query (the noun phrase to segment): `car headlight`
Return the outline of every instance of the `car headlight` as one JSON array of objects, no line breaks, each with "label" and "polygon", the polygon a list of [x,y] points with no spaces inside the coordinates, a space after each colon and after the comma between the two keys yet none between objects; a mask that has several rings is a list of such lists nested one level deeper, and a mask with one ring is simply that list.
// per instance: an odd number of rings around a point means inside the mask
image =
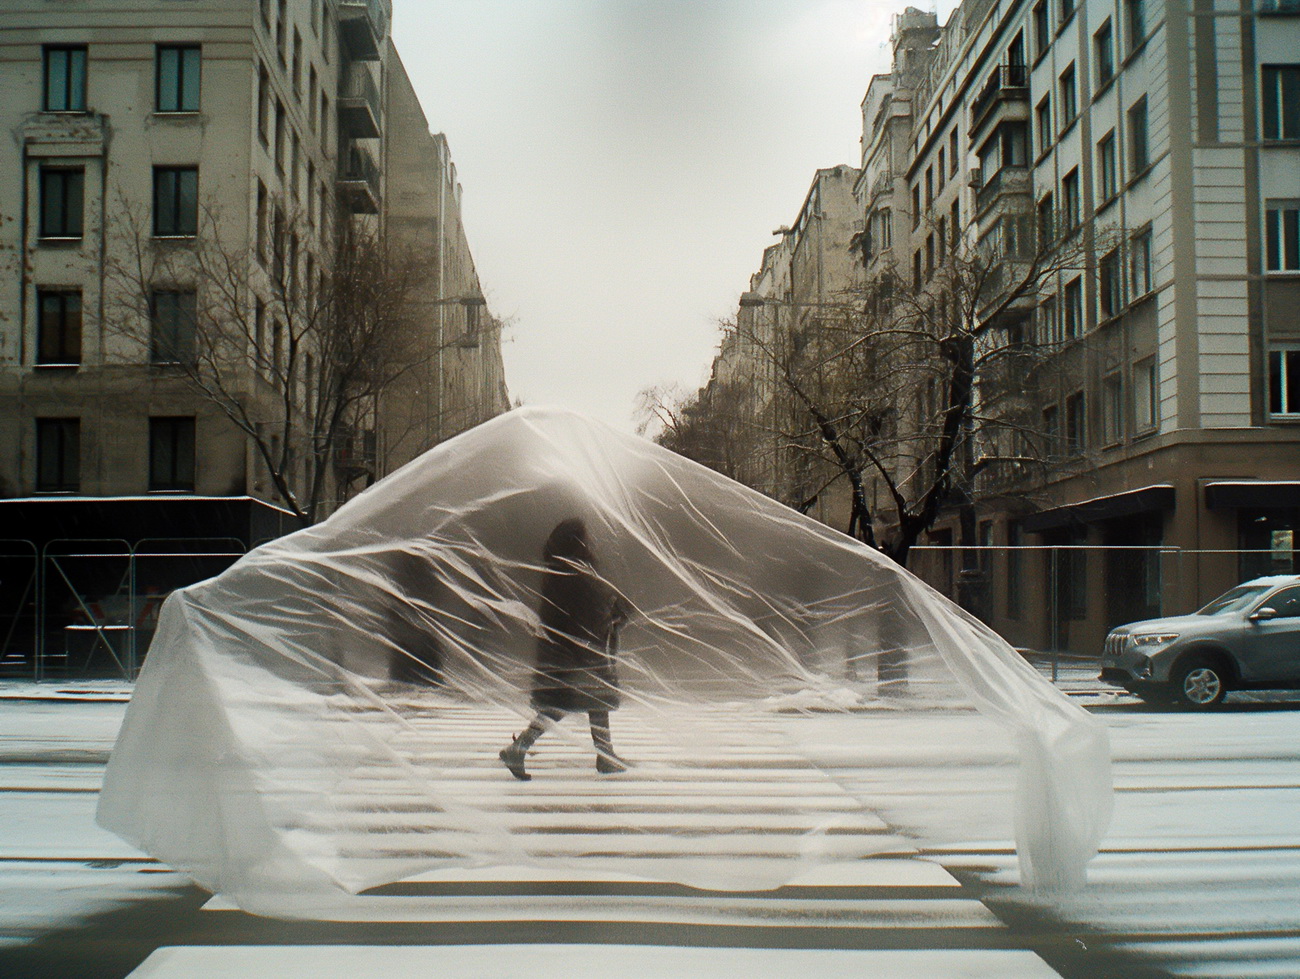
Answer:
[{"label": "car headlight", "polygon": [[1179,633],[1162,633],[1158,634],[1150,634],[1134,635],[1130,637],[1131,646],[1141,649],[1155,649],[1171,643],[1179,638]]}]

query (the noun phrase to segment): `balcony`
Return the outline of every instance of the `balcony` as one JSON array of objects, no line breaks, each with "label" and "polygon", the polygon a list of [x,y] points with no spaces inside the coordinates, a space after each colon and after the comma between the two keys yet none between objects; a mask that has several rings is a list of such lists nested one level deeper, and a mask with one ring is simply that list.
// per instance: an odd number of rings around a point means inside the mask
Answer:
[{"label": "balcony", "polygon": [[378,214],[381,195],[381,172],[370,151],[354,144],[341,154],[337,180],[339,195],[354,214]]},{"label": "balcony", "polygon": [[337,100],[339,115],[340,132],[353,138],[377,138],[381,135],[380,122],[380,96],[377,84],[369,71],[359,65],[353,65],[345,73]]},{"label": "balcony", "polygon": [[976,197],[976,210],[977,216],[981,215],[999,199],[1005,196],[1015,194],[1032,195],[1032,183],[1029,168],[1021,166],[1005,166],[988,177],[978,190]]},{"label": "balcony", "polygon": [[971,107],[971,120],[970,129],[972,136],[977,133],[996,105],[1004,101],[1028,101],[1028,68],[1024,65],[1011,64],[998,66],[973,101]]},{"label": "balcony", "polygon": [[352,60],[374,61],[380,60],[387,29],[387,16],[381,0],[338,0],[336,8],[340,35]]}]

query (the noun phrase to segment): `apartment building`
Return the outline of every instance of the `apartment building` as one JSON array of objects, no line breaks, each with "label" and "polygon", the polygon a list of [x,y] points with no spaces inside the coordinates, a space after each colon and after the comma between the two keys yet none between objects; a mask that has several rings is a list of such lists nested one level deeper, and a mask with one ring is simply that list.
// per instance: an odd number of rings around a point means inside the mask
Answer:
[{"label": "apartment building", "polygon": [[[508,407],[495,322],[486,307],[460,219],[460,191],[444,138],[432,135],[388,35],[389,0],[158,0],[145,11],[126,0],[23,0],[0,11],[0,64],[5,81],[4,126],[15,137],[0,144],[0,510],[11,514],[9,537],[234,537],[248,544],[296,525],[286,515],[319,477],[325,487],[317,516],[432,444]],[[287,309],[323,282],[338,242],[351,228],[427,251],[431,273],[412,289],[407,321],[421,352],[390,399],[422,423],[390,418],[382,395],[353,415],[329,458],[313,457],[313,412],[325,396],[316,382],[328,353],[296,339]],[[223,351],[221,393],[202,392],[179,366],[196,363],[195,327],[221,301],[238,310],[227,318],[244,326],[242,339]],[[281,484],[271,478],[261,448],[283,448],[275,431],[288,413],[300,435]],[[252,440],[230,418],[241,411],[271,433]],[[149,279],[143,303],[131,290]]]},{"label": "apartment building", "polygon": [[750,403],[742,410],[749,418],[750,445],[743,473],[752,473],[753,485],[780,499],[792,501],[817,517],[831,523],[848,508],[843,487],[830,480],[828,467],[818,460],[819,438],[783,376],[783,365],[795,358],[807,339],[842,317],[860,278],[861,268],[848,245],[861,225],[853,190],[860,174],[856,166],[842,165],[817,170],[793,224],[775,230],[781,241],[765,250],[761,269],[751,277],[750,288],[740,299],[735,330],[724,337],[721,357],[715,369],[712,388],[725,380],[735,386],[742,377],[750,387]]},{"label": "apartment building", "polygon": [[[1300,67],[1300,8],[1291,0],[966,0],[941,27],[933,14],[908,7],[894,19],[892,71],[871,78],[862,105],[862,158],[856,176],[857,231],[843,240],[859,253],[865,283],[889,273],[908,293],[942,302],[941,272],[949,254],[980,256],[988,263],[990,296],[1033,261],[1049,266],[1030,290],[980,325],[988,342],[1026,351],[1008,378],[1015,413],[968,442],[977,517],[973,541],[950,511],[920,543],[955,549],[913,556],[916,568],[1020,645],[1096,652],[1107,629],[1118,622],[1191,609],[1247,576],[1295,569],[1300,514]],[[792,292],[790,257],[770,248],[746,295]],[[924,469],[926,459],[899,457],[895,475],[902,483]],[[982,545],[977,568],[961,569],[960,543]],[[746,298],[738,322],[770,314],[767,306]],[[920,411],[919,398],[898,406],[899,425]],[[790,501],[789,487],[770,479],[760,487]],[[877,479],[867,488],[878,520],[882,490]]]}]

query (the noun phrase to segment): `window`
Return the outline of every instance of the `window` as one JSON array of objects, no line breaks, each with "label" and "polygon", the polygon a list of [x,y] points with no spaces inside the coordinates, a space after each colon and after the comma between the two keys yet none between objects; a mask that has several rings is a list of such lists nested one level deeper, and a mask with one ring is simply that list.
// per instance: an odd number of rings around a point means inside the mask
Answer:
[{"label": "window", "polygon": [[195,419],[191,417],[151,417],[149,421],[149,491],[193,491],[195,484]]},{"label": "window", "polygon": [[266,337],[266,306],[263,300],[259,297],[255,299],[254,316],[254,353],[255,363],[260,367],[265,367],[264,357]]},{"label": "window", "polygon": [[920,292],[922,284],[922,252],[918,249],[913,256],[913,291]]},{"label": "window", "polygon": [[307,97],[307,103],[309,114],[309,127],[314,132],[317,127],[317,114],[318,104],[317,100],[318,76],[316,67],[312,64],[309,68],[309,83]]},{"label": "window", "polygon": [[938,249],[941,251],[947,247],[948,243],[947,224],[947,220],[946,216],[942,216],[937,220],[935,236]]},{"label": "window", "polygon": [[87,50],[86,46],[46,46],[44,50],[44,90],[43,107],[46,112],[86,112]]},{"label": "window", "polygon": [[82,298],[80,290],[55,290],[39,289],[37,295],[38,316],[37,363],[44,365],[75,365],[81,362],[82,319]]},{"label": "window", "polygon": [[1049,248],[1055,239],[1055,228],[1053,196],[1049,193],[1039,200],[1037,207],[1037,222],[1039,249]]},{"label": "window", "polygon": [[1108,319],[1118,315],[1122,308],[1122,275],[1118,250],[1113,250],[1101,258],[1098,268],[1099,284],[1099,300],[1102,319]]},{"label": "window", "polygon": [[1059,0],[1059,17],[1060,25],[1064,26],[1065,22],[1072,16],[1075,8],[1074,0]]},{"label": "window", "polygon": [[1050,405],[1042,410],[1042,427],[1045,456],[1049,458],[1057,457],[1061,454],[1059,408],[1055,405]]},{"label": "window", "polygon": [[956,176],[958,172],[960,163],[959,158],[959,135],[958,128],[955,126],[950,135],[949,142],[950,176]]},{"label": "window", "polygon": [[40,174],[40,237],[52,239],[80,239],[83,234],[84,172],[82,168],[68,168],[42,167]]},{"label": "window", "polygon": [[1269,412],[1273,415],[1300,415],[1300,346],[1276,347],[1269,352]]},{"label": "window", "polygon": [[80,487],[80,420],[75,418],[37,418],[36,423],[36,490],[43,492],[77,492]]},{"label": "window", "polygon": [[1079,174],[1077,167],[1067,173],[1062,179],[1061,190],[1062,194],[1061,211],[1061,229],[1063,233],[1067,234],[1079,225],[1081,216],[1080,208]]},{"label": "window", "polygon": [[1037,56],[1042,57],[1051,45],[1050,17],[1047,0],[1039,0],[1032,12],[1034,38]]},{"label": "window", "polygon": [[259,177],[257,184],[257,198],[256,227],[257,251],[260,261],[265,264],[268,256],[267,243],[269,229],[268,220],[268,194],[265,186]]},{"label": "window", "polygon": [[1080,277],[1075,277],[1066,283],[1063,292],[1063,331],[1066,339],[1075,339],[1083,333],[1083,317],[1082,284]]},{"label": "window", "polygon": [[259,72],[258,101],[258,129],[259,137],[264,147],[269,146],[271,100],[269,82],[269,75],[265,67],[260,67]]},{"label": "window", "polygon": [[945,148],[941,146],[938,150],[936,167],[937,181],[937,190],[941,193],[945,186],[946,180],[946,153]]},{"label": "window", "polygon": [[1117,371],[1104,377],[1102,383],[1102,441],[1104,445],[1113,445],[1120,442],[1123,436],[1123,421],[1122,376]]},{"label": "window", "polygon": [[1097,152],[1100,192],[1100,199],[1102,203],[1110,202],[1118,193],[1119,185],[1117,158],[1115,140],[1115,134],[1112,129],[1098,143]]},{"label": "window", "polygon": [[933,275],[935,264],[935,236],[932,230],[927,236],[925,242],[925,272],[927,279]]},{"label": "window", "polygon": [[1075,66],[1072,62],[1061,75],[1059,81],[1060,105],[1060,123],[1062,130],[1068,128],[1074,120],[1077,114],[1077,90]]},{"label": "window", "polygon": [[1046,96],[1038,105],[1036,111],[1036,125],[1038,133],[1040,155],[1045,154],[1052,144],[1054,136],[1052,125],[1052,120],[1050,96]]},{"label": "window", "polygon": [[322,155],[329,157],[329,98],[327,93],[323,89],[320,94],[320,128],[321,150]]},{"label": "window", "polygon": [[308,225],[314,227],[316,222],[316,199],[315,188],[316,184],[315,175],[315,166],[313,161],[308,160],[307,164],[306,187],[306,219]]},{"label": "window", "polygon": [[933,165],[927,168],[925,176],[925,197],[926,207],[928,208],[933,204],[934,194],[934,180]]},{"label": "window", "polygon": [[300,33],[296,27],[293,33],[291,76],[295,95],[301,96],[302,86],[302,42]]},{"label": "window", "polygon": [[1087,449],[1086,414],[1086,404],[1084,392],[1080,391],[1067,397],[1065,401],[1065,433],[1067,454],[1073,456],[1081,455]]},{"label": "window", "polygon": [[291,148],[289,174],[289,190],[296,201],[300,195],[300,181],[301,175],[300,158],[301,154],[300,141],[298,135],[294,133],[291,140]]},{"label": "window", "polygon": [[1152,288],[1152,243],[1151,230],[1147,228],[1135,234],[1130,243],[1130,295],[1135,300],[1149,293]]},{"label": "window", "polygon": [[151,328],[150,361],[155,364],[193,364],[195,360],[195,339],[197,319],[197,307],[196,294],[193,290],[155,290],[151,297]]},{"label": "window", "polygon": [[950,217],[952,237],[952,251],[957,251],[960,244],[961,237],[960,220],[960,196],[953,201],[950,210]]},{"label": "window", "polygon": [[156,50],[156,111],[161,112],[197,112],[200,106],[201,49],[198,45],[174,46],[159,45]]},{"label": "window", "polygon": [[275,117],[274,130],[274,142],[273,155],[275,164],[278,170],[283,174],[286,145],[286,118],[284,106],[277,98],[274,104]]},{"label": "window", "polygon": [[1131,179],[1136,179],[1149,165],[1148,126],[1147,100],[1144,96],[1128,110],[1129,139],[1130,149],[1130,167]]},{"label": "window", "polygon": [[1153,355],[1137,362],[1133,366],[1134,423],[1136,431],[1148,431],[1156,427],[1158,398],[1157,371],[1156,359]]},{"label": "window", "polygon": [[1056,297],[1050,295],[1038,306],[1038,331],[1041,343],[1045,345],[1053,345],[1060,342]]},{"label": "window", "polygon": [[1268,201],[1266,205],[1265,222],[1266,250],[1266,267],[1268,271],[1300,271],[1300,201]]},{"label": "window", "polygon": [[1146,38],[1145,0],[1125,0],[1124,3],[1129,37],[1128,46],[1130,53],[1136,50]]},{"label": "window", "polygon": [[1265,65],[1262,70],[1263,137],[1267,140],[1300,140],[1300,65]]},{"label": "window", "polygon": [[1115,70],[1113,29],[1109,18],[1094,35],[1094,46],[1097,75],[1097,86],[1098,90],[1107,85],[1114,76]]},{"label": "window", "polygon": [[198,169],[194,167],[154,167],[154,233],[156,237],[194,237],[198,232]]},{"label": "window", "polygon": [[911,190],[912,202],[912,229],[914,230],[919,226],[921,217],[921,211],[920,184],[914,185]]}]

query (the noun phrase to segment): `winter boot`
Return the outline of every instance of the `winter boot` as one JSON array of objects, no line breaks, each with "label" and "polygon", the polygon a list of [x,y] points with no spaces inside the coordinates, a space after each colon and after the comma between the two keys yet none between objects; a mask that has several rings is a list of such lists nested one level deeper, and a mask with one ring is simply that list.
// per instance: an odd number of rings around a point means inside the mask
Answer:
[{"label": "winter boot", "polygon": [[597,755],[596,767],[599,774],[612,774],[624,772],[631,767],[629,763],[619,757],[614,753],[610,731],[608,711],[591,711],[589,716],[592,738]]},{"label": "winter boot", "polygon": [[515,778],[524,781],[531,780],[532,776],[525,771],[525,761],[527,749],[521,743],[521,736],[517,735],[508,746],[499,752],[499,758]]}]

